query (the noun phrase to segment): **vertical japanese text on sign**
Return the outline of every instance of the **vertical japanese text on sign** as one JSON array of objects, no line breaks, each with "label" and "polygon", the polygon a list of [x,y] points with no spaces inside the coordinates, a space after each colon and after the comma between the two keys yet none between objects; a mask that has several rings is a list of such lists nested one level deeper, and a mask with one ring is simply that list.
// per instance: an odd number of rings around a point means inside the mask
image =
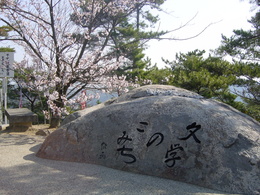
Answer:
[{"label": "vertical japanese text on sign", "polygon": [[14,77],[13,65],[14,59],[14,52],[0,52],[0,77]]}]

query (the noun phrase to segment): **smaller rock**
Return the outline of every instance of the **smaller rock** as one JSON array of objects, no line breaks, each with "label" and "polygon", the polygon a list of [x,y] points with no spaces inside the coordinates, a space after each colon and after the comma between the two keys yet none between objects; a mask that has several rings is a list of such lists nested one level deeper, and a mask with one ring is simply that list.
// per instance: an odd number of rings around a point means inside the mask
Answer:
[{"label": "smaller rock", "polygon": [[8,121],[9,119],[9,126],[5,128],[8,130],[19,132],[24,132],[31,129],[33,121],[34,122],[38,122],[38,116],[30,110],[26,108],[17,108],[13,109],[6,109],[5,112],[5,116],[6,114]]},{"label": "smaller rock", "polygon": [[41,129],[39,130],[34,134],[42,136],[46,136],[50,134],[50,131],[46,129]]}]

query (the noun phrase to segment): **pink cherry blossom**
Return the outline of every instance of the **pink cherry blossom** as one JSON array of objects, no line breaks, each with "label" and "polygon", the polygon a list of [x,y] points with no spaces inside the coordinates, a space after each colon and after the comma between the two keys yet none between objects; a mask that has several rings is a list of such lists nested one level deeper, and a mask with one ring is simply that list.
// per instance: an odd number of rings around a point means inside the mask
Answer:
[{"label": "pink cherry blossom", "polygon": [[[8,0],[0,9],[0,21],[6,25],[11,26],[13,30],[8,39],[14,41],[24,48],[26,56],[22,62],[15,64],[15,68],[27,77],[27,81],[20,81],[22,86],[26,86],[28,89],[42,91],[49,99],[48,104],[54,115],[61,116],[62,113],[66,113],[65,105],[76,101],[83,102],[91,98],[83,91],[90,88],[104,89],[106,92],[116,91],[119,95],[127,91],[130,86],[137,86],[133,83],[127,82],[125,76],[117,76],[112,73],[119,67],[122,66],[129,60],[123,56],[116,56],[109,53],[113,45],[110,34],[120,23],[121,19],[135,14],[137,4],[141,6],[151,5],[155,3],[155,0],[121,0],[111,1],[97,0],[93,1],[71,0],[67,1],[55,0]],[[30,69],[34,71],[24,71]]]}]

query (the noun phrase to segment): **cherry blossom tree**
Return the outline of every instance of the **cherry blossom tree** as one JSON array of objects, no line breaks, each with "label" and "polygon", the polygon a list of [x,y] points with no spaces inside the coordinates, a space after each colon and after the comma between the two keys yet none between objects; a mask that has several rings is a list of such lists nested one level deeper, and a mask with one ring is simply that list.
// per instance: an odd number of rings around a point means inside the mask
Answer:
[{"label": "cherry blossom tree", "polygon": [[6,40],[11,40],[22,46],[25,50],[26,56],[22,62],[15,65],[17,69],[32,67],[35,70],[28,75],[29,83],[35,88],[43,92],[49,99],[48,103],[53,112],[53,116],[60,116],[62,112],[66,112],[65,105],[79,93],[86,88],[98,87],[107,90],[117,89],[119,93],[125,90],[130,84],[126,82],[123,76],[119,77],[114,75],[112,72],[129,60],[123,55],[119,57],[111,54],[111,50],[113,47],[113,41],[111,41],[111,35],[116,27],[126,18],[134,14],[137,8],[156,5],[159,0],[53,0],[9,0],[7,1],[1,1],[1,6],[0,21],[13,30]]}]

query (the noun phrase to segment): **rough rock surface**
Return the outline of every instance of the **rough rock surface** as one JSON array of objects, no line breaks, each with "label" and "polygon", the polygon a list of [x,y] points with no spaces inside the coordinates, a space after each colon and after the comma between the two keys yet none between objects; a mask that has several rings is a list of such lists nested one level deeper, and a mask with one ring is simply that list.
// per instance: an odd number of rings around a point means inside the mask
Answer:
[{"label": "rough rock surface", "polygon": [[35,135],[46,136],[50,135],[50,131],[46,129],[39,129],[35,134]]},{"label": "rough rock surface", "polygon": [[38,116],[30,110],[26,108],[16,108],[14,109],[7,109],[5,110],[5,114],[7,117],[9,121],[9,125],[6,129],[14,131],[18,131],[23,132],[28,130],[32,128],[32,123],[34,122],[38,122]]},{"label": "rough rock surface", "polygon": [[212,100],[204,99],[197,94],[171,86],[147,86],[136,89],[116,99],[105,103],[82,114],[75,115],[67,120],[67,123],[47,137],[37,154],[38,157],[60,160],[82,162],[98,164],[113,168],[172,179],[232,193],[255,194],[260,194],[260,126],[258,122],[225,104]]}]

